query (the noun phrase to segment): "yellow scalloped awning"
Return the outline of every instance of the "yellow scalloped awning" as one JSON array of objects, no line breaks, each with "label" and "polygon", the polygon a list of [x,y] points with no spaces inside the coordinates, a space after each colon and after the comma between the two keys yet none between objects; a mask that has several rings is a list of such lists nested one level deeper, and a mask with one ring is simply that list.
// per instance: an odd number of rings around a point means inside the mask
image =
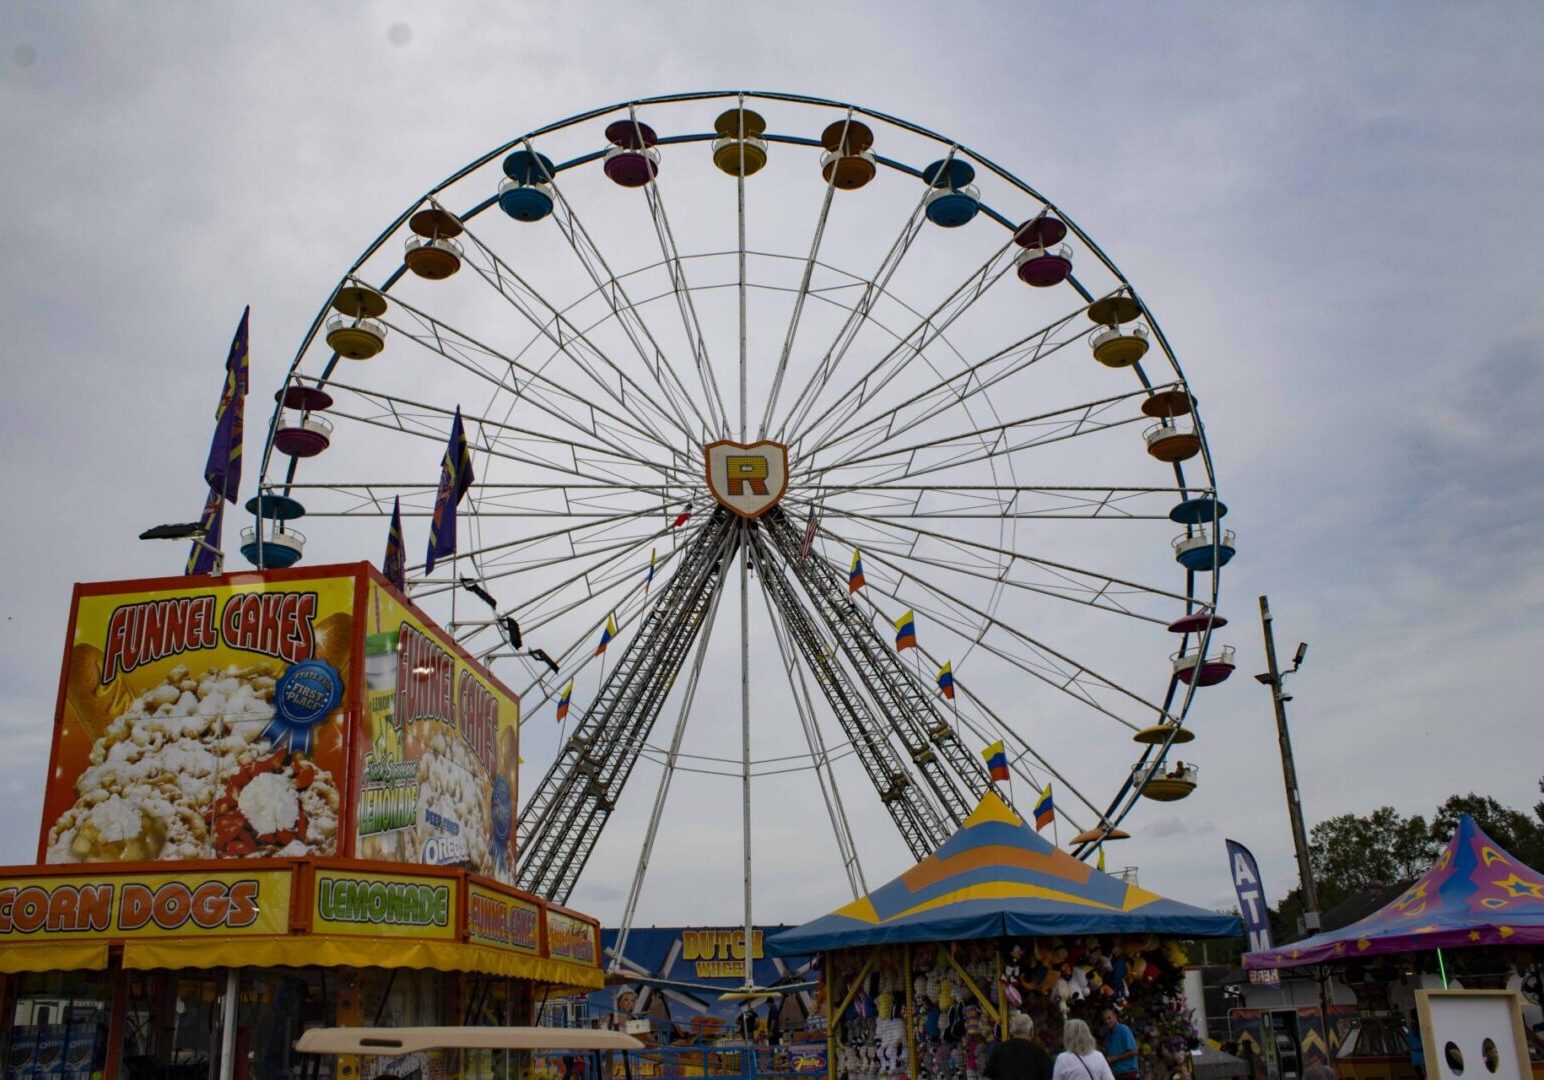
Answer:
[{"label": "yellow scalloped awning", "polygon": [[108,944],[103,942],[48,941],[50,942],[7,944],[0,951],[0,973],[7,974],[67,970],[104,970],[108,965]]},{"label": "yellow scalloped awning", "polygon": [[585,991],[602,988],[605,979],[599,969],[471,944],[380,938],[356,938],[309,935],[288,937],[208,940],[133,940],[123,943],[123,966],[132,969],[162,969],[289,966],[416,968],[450,971],[466,971],[531,980],[566,990]]}]

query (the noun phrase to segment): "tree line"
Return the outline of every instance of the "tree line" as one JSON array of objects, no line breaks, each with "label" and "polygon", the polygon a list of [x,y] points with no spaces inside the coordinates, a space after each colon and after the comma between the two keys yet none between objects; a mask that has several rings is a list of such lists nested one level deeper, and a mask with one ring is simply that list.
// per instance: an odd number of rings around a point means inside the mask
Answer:
[{"label": "tree line", "polygon": [[[1406,817],[1387,805],[1365,815],[1343,814],[1317,823],[1310,831],[1310,860],[1322,914],[1365,890],[1408,882],[1429,870],[1457,828],[1461,814],[1468,813],[1482,830],[1521,861],[1534,868],[1544,868],[1544,799],[1527,810],[1504,806],[1492,797],[1473,794],[1452,795],[1427,818],[1417,813]],[[1293,888],[1271,912],[1272,932],[1277,942],[1296,939],[1303,910],[1301,888]],[[1544,778],[1539,779],[1539,791],[1544,796]]]}]

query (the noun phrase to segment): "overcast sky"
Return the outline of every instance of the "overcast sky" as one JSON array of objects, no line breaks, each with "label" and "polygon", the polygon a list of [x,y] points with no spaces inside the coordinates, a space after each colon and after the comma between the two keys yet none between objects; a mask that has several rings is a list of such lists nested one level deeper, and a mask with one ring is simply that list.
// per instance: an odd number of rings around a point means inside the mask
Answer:
[{"label": "overcast sky", "polygon": [[[1203,788],[1183,804],[1141,806],[1114,865],[1139,865],[1144,885],[1206,907],[1232,903],[1221,844],[1225,834],[1254,848],[1275,901],[1295,880],[1268,694],[1249,677],[1264,667],[1255,598],[1270,594],[1282,651],[1312,643],[1290,709],[1309,821],[1386,804],[1423,814],[1451,793],[1475,791],[1521,807],[1538,799],[1537,655],[1544,639],[1544,220],[1537,203],[1544,186],[1544,15],[1536,4],[642,4],[64,5],[11,0],[0,7],[0,344],[4,506],[10,507],[0,657],[0,791],[15,826],[0,833],[0,864],[31,861],[71,582],[175,573],[182,550],[134,540],[146,525],[195,516],[221,361],[243,304],[254,307],[252,430],[320,303],[355,255],[411,201],[463,162],[552,119],[630,98],[700,88],[775,88],[855,102],[914,120],[981,150],[1053,197],[1100,241],[1160,317],[1200,399],[1240,551],[1223,584],[1241,669],[1195,713]],[[650,890],[640,911],[646,921],[734,922],[740,915],[735,826],[718,835],[714,817],[739,796],[722,780],[684,796],[657,870],[691,886]],[[810,858],[801,831],[772,814],[760,832],[758,921],[801,921],[844,901],[839,868]],[[630,874],[636,822],[609,838],[575,904],[614,919]],[[869,872],[872,885],[906,864],[887,835]],[[863,812],[862,828],[886,830],[882,814]]]}]

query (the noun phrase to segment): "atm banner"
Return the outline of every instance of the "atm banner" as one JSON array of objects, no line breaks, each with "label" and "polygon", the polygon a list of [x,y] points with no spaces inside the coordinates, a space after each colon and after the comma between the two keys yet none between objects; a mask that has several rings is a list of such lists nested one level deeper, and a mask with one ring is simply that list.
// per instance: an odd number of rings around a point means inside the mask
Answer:
[{"label": "atm banner", "polygon": [[287,933],[291,896],[291,871],[272,871],[61,877],[9,878],[0,881],[0,945],[24,941],[93,938],[195,937],[202,933],[229,935],[281,935]]}]

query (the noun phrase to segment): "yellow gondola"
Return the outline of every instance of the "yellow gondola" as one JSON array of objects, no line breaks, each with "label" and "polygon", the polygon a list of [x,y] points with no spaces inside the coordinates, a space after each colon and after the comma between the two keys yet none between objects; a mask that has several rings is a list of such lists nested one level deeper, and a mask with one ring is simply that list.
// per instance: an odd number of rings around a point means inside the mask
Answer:
[{"label": "yellow gondola", "polygon": [[754,111],[736,108],[725,111],[715,120],[714,127],[719,137],[713,144],[712,156],[715,166],[731,176],[749,176],[761,170],[767,162],[767,144],[759,137],[764,133],[766,125],[764,118]]},{"label": "yellow gondola", "polygon": [[1133,737],[1133,741],[1146,745],[1181,744],[1193,741],[1196,736],[1191,730],[1172,724],[1158,724],[1139,730]]},{"label": "yellow gondola", "polygon": [[1105,366],[1113,368],[1129,367],[1142,359],[1149,347],[1147,331],[1141,327],[1123,328],[1121,324],[1132,322],[1140,316],[1141,308],[1135,299],[1126,295],[1119,294],[1101,298],[1090,305],[1087,312],[1089,319],[1101,325],[1089,338],[1095,360]]},{"label": "yellow gondola", "polygon": [[378,355],[384,347],[386,327],[376,320],[388,310],[385,298],[374,290],[360,286],[347,286],[339,289],[332,306],[339,313],[328,320],[326,332],[327,343],[339,355],[352,360],[366,360]]},{"label": "yellow gondola", "polygon": [[1196,766],[1178,761],[1168,772],[1150,776],[1142,786],[1141,793],[1143,797],[1157,801],[1175,801],[1188,797],[1197,787],[1198,770]]}]

